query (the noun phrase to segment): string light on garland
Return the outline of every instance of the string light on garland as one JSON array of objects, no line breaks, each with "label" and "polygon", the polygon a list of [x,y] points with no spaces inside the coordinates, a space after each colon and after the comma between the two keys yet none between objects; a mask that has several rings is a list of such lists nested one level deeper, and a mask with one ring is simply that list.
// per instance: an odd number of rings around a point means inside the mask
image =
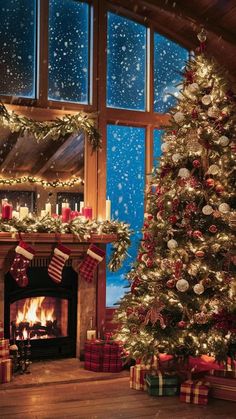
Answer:
[{"label": "string light on garland", "polygon": [[74,115],[65,115],[62,119],[58,118],[52,121],[45,121],[41,122],[33,120],[33,119],[18,115],[12,111],[8,111],[4,104],[0,102],[0,126],[9,128],[11,132],[19,132],[19,136],[25,133],[25,132],[33,134],[38,142],[48,139],[57,140],[62,137],[64,137],[68,134],[83,131],[87,136],[93,150],[94,151],[101,148],[101,137],[100,132],[96,129],[92,113],[90,116],[82,112],[80,112]]},{"label": "string light on garland", "polygon": [[58,180],[49,181],[42,179],[30,176],[22,176],[24,177],[14,178],[0,178],[0,184],[5,185],[17,185],[21,184],[30,183],[40,185],[46,188],[48,187],[59,188],[66,188],[76,186],[74,185],[84,184],[84,182],[82,178],[78,177],[72,178],[64,181]]}]

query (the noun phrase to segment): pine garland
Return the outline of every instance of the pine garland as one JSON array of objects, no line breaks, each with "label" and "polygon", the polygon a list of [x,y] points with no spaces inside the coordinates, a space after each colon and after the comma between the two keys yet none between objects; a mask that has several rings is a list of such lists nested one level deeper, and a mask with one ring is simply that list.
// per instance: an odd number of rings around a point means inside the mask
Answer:
[{"label": "pine garland", "polygon": [[15,112],[9,112],[2,102],[0,105],[0,127],[8,127],[12,133],[15,132],[19,132],[19,135],[23,135],[25,132],[33,134],[36,140],[39,142],[49,138],[55,141],[62,137],[64,137],[68,134],[81,131],[85,132],[92,147],[93,151],[101,148],[101,138],[100,134],[94,125],[94,121],[87,114],[80,112],[75,115],[65,115],[62,119],[58,118],[52,121],[45,121],[41,122],[22,116],[17,115]]},{"label": "pine garland", "polygon": [[105,235],[113,234],[117,237],[116,241],[112,242],[113,249],[108,266],[109,270],[116,271],[121,267],[123,262],[127,255],[127,250],[130,245],[130,240],[131,230],[129,229],[129,225],[123,222],[115,221],[99,221],[86,219],[83,217],[76,218],[68,223],[64,223],[58,218],[53,218],[47,215],[45,217],[39,218],[26,217],[22,220],[15,218],[8,220],[0,219],[0,232],[8,232],[14,234],[18,232],[23,233],[48,233],[71,234],[75,235],[80,241],[88,241],[92,234]]}]

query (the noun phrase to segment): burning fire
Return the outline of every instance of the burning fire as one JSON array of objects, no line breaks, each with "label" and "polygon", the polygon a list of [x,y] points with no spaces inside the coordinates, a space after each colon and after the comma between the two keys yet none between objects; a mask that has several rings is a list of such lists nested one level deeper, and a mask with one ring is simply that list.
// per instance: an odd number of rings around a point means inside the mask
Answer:
[{"label": "burning fire", "polygon": [[42,306],[42,305],[45,298],[43,295],[43,297],[39,297],[31,298],[27,299],[23,307],[23,311],[19,310],[17,314],[16,321],[17,324],[20,324],[22,322],[28,322],[30,326],[32,326],[36,323],[40,323],[42,326],[46,326],[46,322],[49,321],[53,321],[55,320],[54,315],[54,307],[52,307],[45,309]]}]

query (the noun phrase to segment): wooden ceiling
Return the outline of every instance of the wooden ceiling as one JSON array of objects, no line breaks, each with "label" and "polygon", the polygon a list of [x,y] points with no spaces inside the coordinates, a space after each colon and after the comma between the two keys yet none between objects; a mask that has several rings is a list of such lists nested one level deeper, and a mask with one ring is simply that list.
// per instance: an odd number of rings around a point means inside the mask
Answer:
[{"label": "wooden ceiling", "polygon": [[27,134],[21,137],[18,133],[11,133],[6,129],[0,131],[0,175],[6,177],[18,177],[26,175],[30,175],[48,180],[66,180],[73,176],[84,178],[84,133],[71,134],[66,137],[55,140],[50,139],[43,141],[37,142],[34,137]]},{"label": "wooden ceiling", "polygon": [[216,58],[217,61],[225,67],[229,74],[229,76],[234,82],[236,79],[236,0],[128,0],[112,0],[110,3],[117,6],[121,11],[128,10],[132,13],[139,16],[145,21],[151,22],[158,32],[169,37],[173,40],[181,44],[186,48],[194,50],[198,45],[198,40],[196,35],[200,30],[203,25],[207,32],[207,52]]}]

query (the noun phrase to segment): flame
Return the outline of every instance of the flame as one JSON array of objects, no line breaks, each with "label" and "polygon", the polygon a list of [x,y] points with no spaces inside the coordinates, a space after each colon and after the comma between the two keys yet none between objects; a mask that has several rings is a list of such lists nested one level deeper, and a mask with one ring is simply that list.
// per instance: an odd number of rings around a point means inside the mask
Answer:
[{"label": "flame", "polygon": [[18,311],[16,319],[16,323],[18,324],[22,322],[28,322],[30,326],[33,326],[35,323],[40,322],[42,326],[46,326],[46,321],[51,321],[55,320],[54,315],[54,307],[52,307],[45,309],[42,306],[45,297],[37,297],[33,298],[30,298],[25,301],[22,312],[21,310]]}]

